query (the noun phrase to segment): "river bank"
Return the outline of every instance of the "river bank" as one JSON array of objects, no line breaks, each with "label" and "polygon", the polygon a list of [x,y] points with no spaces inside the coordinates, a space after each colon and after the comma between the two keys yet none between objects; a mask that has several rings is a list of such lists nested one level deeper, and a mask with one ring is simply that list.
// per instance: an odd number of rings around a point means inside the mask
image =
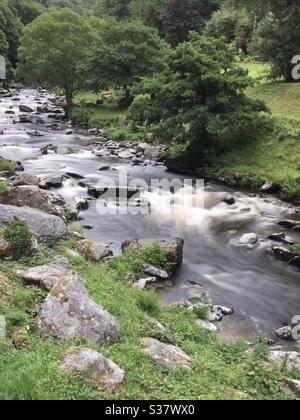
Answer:
[{"label": "river bank", "polygon": [[[228,190],[213,184],[207,186],[206,208],[198,212],[183,205],[181,191],[174,197],[179,210],[173,215],[121,214],[98,214],[95,201],[88,191],[109,179],[118,181],[120,172],[125,169],[129,175],[129,181],[141,178],[147,183],[152,179],[174,179],[174,175],[167,172],[165,167],[155,161],[152,148],[145,154],[147,146],[112,144],[101,138],[101,132],[87,132],[64,123],[57,113],[36,114],[37,106],[55,108],[46,92],[22,91],[2,99],[0,123],[3,133],[1,139],[0,156],[21,162],[26,174],[39,184],[36,188],[43,197],[49,193],[59,194],[70,208],[87,200],[89,207],[79,211],[80,224],[88,240],[107,243],[116,257],[110,262],[90,262],[77,251],[82,229],[70,237],[57,242],[54,248],[41,246],[38,253],[17,263],[8,259],[1,262],[1,272],[7,279],[2,284],[11,284],[8,302],[1,307],[8,321],[9,339],[1,343],[4,363],[0,365],[3,397],[25,392],[29,398],[109,398],[109,394],[63,372],[59,368],[63,355],[72,346],[88,346],[116,363],[127,374],[124,383],[113,395],[117,398],[190,398],[237,399],[290,398],[281,392],[287,376],[297,379],[299,374],[278,371],[266,363],[269,352],[264,343],[257,344],[256,333],[267,338],[278,327],[289,324],[299,305],[299,273],[283,265],[264,251],[274,243],[265,237],[278,230],[275,221],[292,216],[294,208],[276,200],[266,201],[260,197],[251,197],[241,192]],[[26,284],[19,273],[40,265],[52,265],[58,255],[66,257],[72,269],[85,279],[88,294],[96,305],[101,305],[121,323],[121,340],[109,347],[89,344],[83,339],[72,339],[65,342],[41,339],[35,328],[38,316],[48,297],[47,292],[39,287]],[[161,238],[181,237],[185,240],[183,261],[173,277],[164,283],[160,293],[164,305],[158,303],[158,294],[133,287],[128,275],[132,271],[141,276],[136,264],[145,258],[145,254],[119,256],[122,242],[138,238],[154,238],[154,243]],[[202,297],[208,289],[215,304],[236,310],[228,327],[243,341],[224,343],[219,337],[194,323],[206,315],[202,307],[191,310],[191,306],[173,306],[174,302],[187,301],[196,294]],[[190,365],[192,369],[171,368],[154,363],[141,349],[141,339],[152,337],[162,343],[176,345],[184,365]],[[163,196],[150,190],[144,198],[155,208],[163,206]],[[253,245],[237,243],[243,235],[255,231],[258,239]],[[163,264],[164,258],[157,249],[146,256],[151,264]],[[66,215],[60,213],[56,203],[52,202],[50,211],[63,222]],[[188,227],[185,220],[192,215],[200,222],[196,227]],[[230,205],[223,201],[230,193],[236,202]],[[32,112],[20,112],[20,105],[31,108]],[[296,240],[298,233],[284,230]],[[250,333],[251,343],[245,343],[245,337]],[[17,387],[22,381],[28,385],[24,388]],[[49,202],[39,201],[39,205],[48,206]],[[281,347],[273,346],[271,350],[285,350]],[[266,378],[261,386],[261,377]],[[29,199],[23,195],[22,201]]]}]

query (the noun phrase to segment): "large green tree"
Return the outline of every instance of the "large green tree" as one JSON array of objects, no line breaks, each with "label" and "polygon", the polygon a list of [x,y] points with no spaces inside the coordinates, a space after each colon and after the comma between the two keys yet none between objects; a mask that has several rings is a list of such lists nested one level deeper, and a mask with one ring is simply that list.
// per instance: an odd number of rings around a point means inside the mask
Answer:
[{"label": "large green tree", "polygon": [[18,75],[24,79],[27,83],[40,83],[55,88],[61,88],[64,92],[66,100],[66,116],[70,117],[72,109],[74,92],[82,86],[84,79],[83,65],[86,60],[89,49],[94,38],[91,28],[83,17],[69,9],[63,9],[55,12],[43,14],[25,28],[21,41],[19,52],[19,60]]},{"label": "large green tree", "polygon": [[292,62],[293,57],[300,54],[300,32],[299,28],[300,16],[300,5],[299,0],[274,0],[270,5],[271,13],[267,14],[265,18],[260,22],[256,31],[252,46],[252,51],[263,61],[270,62],[272,66],[271,76],[274,78],[279,78],[283,77],[286,81],[293,81],[292,72],[294,65]]},{"label": "large green tree", "polygon": [[194,7],[192,0],[168,0],[164,11],[161,18],[162,24],[162,32],[166,40],[174,47],[187,39],[190,31],[196,30],[200,30],[200,16]]},{"label": "large green tree", "polygon": [[245,90],[251,82],[246,71],[235,64],[235,57],[231,48],[220,39],[206,37],[196,33],[192,33],[189,41],[178,45],[176,49],[171,49],[165,58],[165,65],[163,71],[143,80],[137,90],[137,95],[130,109],[130,114],[134,124],[139,125],[146,124],[149,130],[154,131],[158,138],[168,141],[189,142],[193,151],[203,151],[213,147],[221,147],[243,138],[249,138],[257,132],[261,119],[261,111],[267,110],[262,102],[251,100],[245,95]]},{"label": "large green tree", "polygon": [[[125,105],[130,99],[130,87],[142,77],[152,73],[158,69],[161,62],[161,48],[166,45],[160,38],[156,30],[146,26],[141,21],[126,21],[120,22],[112,20],[108,21],[101,20],[98,24],[98,32],[99,40],[91,55],[89,66],[89,76],[93,89],[97,91],[104,88],[123,88],[125,92]],[[92,25],[96,28],[97,24],[94,17]]]}]

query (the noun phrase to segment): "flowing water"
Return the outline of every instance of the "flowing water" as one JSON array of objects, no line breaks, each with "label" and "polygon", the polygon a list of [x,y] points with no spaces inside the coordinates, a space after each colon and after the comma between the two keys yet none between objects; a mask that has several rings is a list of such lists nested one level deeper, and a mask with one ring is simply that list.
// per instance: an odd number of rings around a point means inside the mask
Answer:
[{"label": "flowing water", "polygon": [[[165,303],[173,302],[184,298],[192,287],[191,281],[199,283],[209,289],[215,302],[222,305],[234,307],[237,313],[223,323],[223,335],[246,338],[251,336],[253,332],[266,336],[271,336],[274,329],[290,323],[293,316],[300,313],[300,273],[292,268],[275,259],[270,249],[272,244],[266,239],[268,235],[284,230],[277,225],[278,220],[291,217],[295,212],[295,208],[273,197],[263,197],[213,184],[207,184],[205,190],[204,197],[204,209],[197,209],[183,200],[183,190],[175,193],[172,198],[176,211],[174,215],[163,214],[139,215],[129,214],[98,214],[95,201],[91,201],[90,209],[81,213],[84,225],[91,225],[93,229],[86,230],[86,237],[97,241],[109,243],[116,254],[120,253],[120,245],[125,239],[146,238],[183,237],[185,241],[184,262],[172,280],[161,292]],[[0,136],[0,156],[22,162],[26,172],[36,175],[62,175],[68,172],[80,175],[85,179],[65,179],[63,186],[55,191],[63,197],[68,204],[72,204],[75,197],[87,197],[87,188],[81,184],[95,185],[108,179],[117,180],[121,171],[127,170],[130,179],[137,179],[149,183],[153,179],[183,179],[183,177],[167,172],[164,166],[133,166],[130,162],[122,161],[115,157],[97,157],[93,152],[95,138],[80,130],[73,130],[73,134],[66,135],[67,127],[60,123],[62,130],[58,131],[48,128],[43,124],[18,124],[19,104],[28,105],[36,109],[37,102],[48,102],[50,95],[40,94],[33,90],[25,90],[15,94],[14,98],[2,98],[0,105],[0,131],[4,129],[4,134]],[[151,191],[143,195],[151,204],[153,209],[162,209],[166,204],[167,194],[163,195],[157,191]],[[255,232],[261,239],[253,249],[236,245],[242,234]],[[60,147],[57,154],[41,155],[40,148],[50,143]],[[222,201],[227,192],[236,198],[236,204],[229,206]],[[296,233],[286,232],[292,239],[300,241],[300,235]],[[42,133],[43,137],[35,137],[29,133],[37,130]],[[108,165],[112,168],[107,171],[99,171],[100,168]],[[15,111],[16,115],[9,115],[5,113],[8,109]],[[188,225],[191,220],[197,221],[195,225]],[[46,118],[46,124],[54,121]]]}]

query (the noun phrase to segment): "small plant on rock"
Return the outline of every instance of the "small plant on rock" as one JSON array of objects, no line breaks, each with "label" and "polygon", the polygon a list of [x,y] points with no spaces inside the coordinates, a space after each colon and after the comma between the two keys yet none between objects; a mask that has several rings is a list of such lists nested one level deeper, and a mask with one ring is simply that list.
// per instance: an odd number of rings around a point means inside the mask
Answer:
[{"label": "small plant on rock", "polygon": [[19,259],[30,254],[32,250],[32,235],[29,230],[27,226],[23,221],[16,220],[8,224],[4,231],[4,236],[9,242],[12,248],[12,254],[14,259]]}]

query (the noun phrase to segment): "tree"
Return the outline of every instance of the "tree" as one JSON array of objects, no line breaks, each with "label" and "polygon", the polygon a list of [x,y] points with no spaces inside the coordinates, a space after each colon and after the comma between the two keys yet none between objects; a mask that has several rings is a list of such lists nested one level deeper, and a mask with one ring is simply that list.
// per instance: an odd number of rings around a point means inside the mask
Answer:
[{"label": "tree", "polygon": [[18,15],[20,18],[22,23],[25,25],[31,22],[39,16],[44,10],[41,5],[36,2],[32,0],[17,0],[19,1],[13,0],[15,1],[15,5]]},{"label": "tree", "polygon": [[166,7],[162,15],[162,32],[166,39],[171,45],[173,47],[177,46],[178,44],[187,40],[190,31],[196,30],[196,31],[200,29],[200,17],[198,13],[194,8],[192,0],[168,0]]},{"label": "tree", "polygon": [[125,105],[130,99],[130,87],[142,77],[152,73],[157,70],[161,62],[161,57],[160,50],[165,45],[155,29],[145,26],[139,21],[129,21],[119,22],[111,20],[111,22],[99,21],[99,41],[91,55],[89,66],[89,72],[92,86],[95,91],[105,88],[123,88],[125,92]]},{"label": "tree", "polygon": [[165,8],[167,0],[131,0],[129,4],[129,9],[131,17],[140,19],[144,24],[150,26],[155,27],[160,30],[161,26],[161,17],[162,13]]},{"label": "tree", "polygon": [[19,58],[18,75],[23,78],[26,82],[45,84],[50,87],[63,89],[66,100],[66,116],[70,117],[72,109],[74,92],[81,87],[84,81],[83,66],[93,39],[92,29],[81,16],[69,9],[62,9],[59,11],[43,14],[25,28],[21,41],[19,52]]},{"label": "tree", "polygon": [[130,0],[96,0],[96,3],[94,9],[94,13],[97,17],[101,18],[106,15],[115,17],[118,19],[123,19],[129,17],[129,11],[128,7],[130,2]]},{"label": "tree", "polygon": [[[218,11],[214,12],[211,18],[207,23],[205,29],[205,34],[209,36],[217,37],[224,37],[227,43],[234,42],[237,48],[242,47],[242,43],[246,38],[248,34],[252,34],[252,23],[251,18],[248,12],[244,9],[238,9],[234,7],[227,5],[223,5]],[[244,52],[247,52],[248,43],[243,48]],[[249,40],[250,42],[251,36]]]},{"label": "tree", "polygon": [[14,66],[16,65],[17,57],[17,49],[21,32],[23,27],[20,19],[15,8],[12,0],[1,0],[0,7],[0,28],[5,35],[8,46],[8,54],[7,54],[9,62]]},{"label": "tree", "polygon": [[143,80],[137,90],[137,95],[130,109],[130,115],[134,125],[144,125],[160,139],[168,141],[176,141],[181,143],[190,142],[192,153],[203,152],[210,148],[219,148],[231,144],[231,142],[256,135],[262,119],[261,111],[267,111],[262,101],[250,100],[244,92],[251,83],[247,72],[235,64],[235,56],[231,48],[220,39],[210,38],[196,33],[192,33],[189,41],[178,45],[176,49],[171,49],[166,56],[163,71]]},{"label": "tree", "polygon": [[213,13],[219,9],[224,0],[192,0],[194,9],[197,11],[203,24],[210,19]]},{"label": "tree", "polygon": [[271,75],[272,78],[279,78],[283,77],[286,81],[293,82],[292,72],[294,65],[292,62],[293,57],[299,54],[300,38],[299,24],[300,18],[300,5],[298,0],[274,0],[270,7],[271,11],[259,24],[253,41],[252,48],[253,53],[257,55],[262,61],[271,63],[272,68]]}]

